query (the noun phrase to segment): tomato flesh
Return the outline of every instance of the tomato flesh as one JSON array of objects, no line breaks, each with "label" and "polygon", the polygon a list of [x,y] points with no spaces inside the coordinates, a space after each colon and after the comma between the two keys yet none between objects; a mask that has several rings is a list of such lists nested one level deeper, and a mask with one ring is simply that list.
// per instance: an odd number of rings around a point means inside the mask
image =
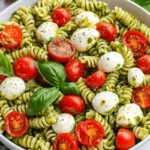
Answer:
[{"label": "tomato flesh", "polygon": [[22,136],[27,132],[28,128],[28,121],[27,117],[24,113],[16,112],[12,112],[8,114],[5,119],[4,125],[6,132],[10,135],[14,137],[18,137]]},{"label": "tomato flesh", "polygon": [[126,46],[132,50],[134,56],[141,56],[146,50],[147,46],[147,42],[146,38],[143,34],[138,31],[134,30],[128,30],[130,31],[126,32],[122,38],[122,43],[126,45]]},{"label": "tomato flesh", "polygon": [[85,121],[84,121],[78,124],[76,128],[76,134],[78,142],[79,142],[84,145],[87,146],[95,146],[99,143],[100,143],[104,136],[104,129],[103,127],[98,121],[94,120],[87,120]]},{"label": "tomato flesh", "polygon": [[100,70],[99,70],[93,74],[86,79],[85,84],[90,88],[98,88],[104,85],[104,84],[106,80],[106,75],[104,71]]},{"label": "tomato flesh", "polygon": [[124,128],[120,129],[119,130],[117,134],[116,141],[116,148],[119,150],[127,150],[135,145],[136,140],[135,136],[130,130],[126,129],[122,129]]},{"label": "tomato flesh", "polygon": [[84,78],[86,77],[86,73],[87,69],[85,64],[83,64],[80,60],[76,59],[74,59],[70,60],[65,66],[65,69],[67,77],[67,80],[71,82],[76,82],[80,77]]},{"label": "tomato flesh", "polygon": [[37,82],[41,84],[42,86],[46,87],[50,86],[49,85],[43,78],[40,74],[39,72],[36,77]]},{"label": "tomato flesh", "polygon": [[19,26],[13,25],[9,25],[5,27],[0,34],[0,46],[1,44],[4,48],[11,49],[18,48],[16,47],[20,46],[22,39],[23,35],[22,31]]},{"label": "tomato flesh", "polygon": [[63,134],[59,134],[56,138],[53,145],[53,150],[78,150],[78,146],[76,138],[71,134],[69,133],[61,133]]},{"label": "tomato flesh", "polygon": [[149,108],[150,106],[150,86],[140,86],[142,87],[135,88],[132,93],[132,102],[138,104],[142,109]]},{"label": "tomato flesh", "polygon": [[37,75],[38,71],[34,63],[35,61],[35,59],[33,57],[29,56],[24,56],[22,57],[21,57],[15,61],[14,66],[13,64],[14,71],[16,75],[17,76],[23,79],[24,80],[29,80],[34,79]]},{"label": "tomato flesh", "polygon": [[70,60],[75,54],[75,47],[71,41],[66,39],[60,38],[59,38],[55,40],[50,43],[48,47],[48,52],[50,57],[54,60],[60,62],[66,62]]},{"label": "tomato flesh", "polygon": [[136,63],[136,66],[142,70],[144,74],[149,74],[150,72],[150,54],[146,54],[144,55],[139,58],[138,59]]},{"label": "tomato flesh", "polygon": [[70,12],[67,8],[58,8],[54,10],[52,14],[52,21],[58,25],[59,27],[63,26],[70,20],[72,16]]},{"label": "tomato flesh", "polygon": [[109,42],[114,41],[115,41],[115,40],[117,36],[117,31],[114,25],[111,24],[107,22],[99,22],[96,24],[96,28],[100,33],[100,37],[105,40]]},{"label": "tomato flesh", "polygon": [[73,115],[76,115],[83,112],[84,110],[84,108],[85,106],[83,101],[82,98],[76,95],[71,94],[71,95],[64,96],[60,103],[60,107],[63,112],[65,113],[69,113]]},{"label": "tomato flesh", "polygon": [[0,82],[2,82],[6,77],[7,76],[1,75],[0,76]]}]

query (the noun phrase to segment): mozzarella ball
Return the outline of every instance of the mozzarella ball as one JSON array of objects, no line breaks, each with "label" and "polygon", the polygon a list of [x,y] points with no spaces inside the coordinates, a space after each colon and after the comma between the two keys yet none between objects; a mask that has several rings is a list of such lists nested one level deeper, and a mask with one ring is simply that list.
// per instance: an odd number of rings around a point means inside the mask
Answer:
[{"label": "mozzarella ball", "polygon": [[38,38],[43,40],[44,41],[48,41],[52,38],[55,38],[57,34],[58,27],[57,24],[56,24],[52,22],[45,22],[41,24],[37,30],[37,36]]},{"label": "mozzarella ball", "polygon": [[25,83],[21,78],[17,77],[8,77],[1,83],[0,88],[1,96],[2,96],[9,100],[13,100],[20,96],[25,90],[26,89],[26,85]]},{"label": "mozzarella ball", "polygon": [[105,72],[112,72],[118,70],[122,68],[124,64],[124,59],[122,55],[120,53],[116,52],[109,52],[105,54],[100,57],[98,64],[98,69],[103,70]]},{"label": "mozzarella ball", "polygon": [[75,21],[76,24],[83,23],[84,21],[85,20],[94,24],[98,23],[99,21],[99,17],[95,14],[93,12],[85,11],[76,16]]},{"label": "mozzarella ball", "polygon": [[134,87],[138,87],[143,84],[144,80],[144,76],[145,77],[142,71],[138,68],[131,68],[128,73],[128,83],[132,86]]},{"label": "mozzarella ball", "polygon": [[63,133],[70,133],[73,129],[75,125],[75,120],[73,116],[67,113],[64,113],[60,115],[57,122],[56,123],[52,125],[53,130],[58,134]]},{"label": "mozzarella ball", "polygon": [[125,127],[133,127],[137,126],[142,119],[143,118],[143,114],[141,109],[140,108],[137,104],[131,103],[133,104],[128,104],[124,105],[121,107],[120,108],[117,113],[116,119],[116,123],[118,126]]},{"label": "mozzarella ball", "polygon": [[97,41],[99,37],[99,32],[97,30],[90,28],[82,28],[84,29],[79,29],[75,31],[71,37],[71,40],[75,46],[77,50],[77,51],[82,52],[84,52],[88,50],[92,47],[93,47],[93,46]]},{"label": "mozzarella ball", "polygon": [[116,94],[112,92],[107,91],[103,91],[103,92],[98,93],[94,98],[92,102],[92,105],[97,112],[98,112],[102,115],[108,115],[112,113],[115,109],[117,106],[119,102],[119,98],[118,98],[117,94]]}]

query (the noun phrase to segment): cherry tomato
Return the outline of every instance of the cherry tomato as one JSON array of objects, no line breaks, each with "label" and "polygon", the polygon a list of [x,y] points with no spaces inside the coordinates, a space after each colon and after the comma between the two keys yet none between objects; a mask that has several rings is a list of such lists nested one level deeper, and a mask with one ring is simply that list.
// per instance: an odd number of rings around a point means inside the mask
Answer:
[{"label": "cherry tomato", "polygon": [[130,130],[121,128],[122,129],[119,129],[116,139],[116,148],[119,150],[127,150],[135,145],[136,140],[135,136]]},{"label": "cherry tomato", "polygon": [[94,120],[87,120],[82,122],[81,122],[77,125],[76,130],[76,134],[78,142],[79,142],[83,145],[88,146],[95,146],[99,143],[100,143],[104,136],[104,129],[103,127],[98,121]]},{"label": "cherry tomato", "polygon": [[59,27],[63,26],[71,19],[72,15],[70,12],[67,8],[58,8],[54,10],[52,14],[52,21],[58,25]]},{"label": "cherry tomato", "polygon": [[75,47],[71,41],[66,39],[60,38],[59,38],[55,40],[50,43],[48,47],[48,52],[50,57],[54,60],[60,62],[66,62],[70,60],[75,54]]},{"label": "cherry tomato", "polygon": [[34,63],[35,61],[35,59],[33,57],[29,56],[25,56],[21,57],[15,61],[14,66],[13,64],[14,71],[16,75],[17,76],[25,80],[30,80],[36,77],[38,72],[36,67]]},{"label": "cherry tomato", "polygon": [[69,133],[61,133],[63,134],[59,134],[56,138],[53,145],[53,150],[78,150],[78,146],[76,138],[71,134]]},{"label": "cherry tomato", "polygon": [[0,46],[1,44],[4,48],[11,49],[18,48],[16,47],[20,46],[22,39],[23,34],[22,31],[19,26],[15,25],[9,25],[5,27],[2,31],[1,33],[0,31]]},{"label": "cherry tomato", "polygon": [[104,71],[100,70],[98,70],[98,71],[94,73],[86,79],[85,84],[90,88],[98,88],[104,85],[104,84],[106,80],[106,75]]},{"label": "cherry tomato", "polygon": [[135,88],[132,93],[132,98],[131,98],[133,103],[135,103],[139,105],[140,107],[144,109],[150,107],[150,86],[140,86],[142,87]]},{"label": "cherry tomato", "polygon": [[22,136],[27,132],[28,128],[28,120],[27,116],[23,113],[19,112],[12,112],[8,114],[5,119],[4,124],[5,129],[8,134],[14,137],[18,137]]},{"label": "cherry tomato", "polygon": [[150,54],[146,54],[144,55],[139,58],[138,59],[136,63],[136,66],[142,70],[144,74],[149,74],[150,72]]},{"label": "cherry tomato", "polygon": [[67,80],[71,82],[76,82],[80,77],[84,78],[86,75],[85,76],[86,72],[86,69],[87,71],[86,65],[81,62],[81,61],[77,59],[73,59],[71,60],[65,65],[65,69],[67,77]]},{"label": "cherry tomato", "polygon": [[7,76],[1,75],[0,76],[0,82],[2,82],[6,77]]},{"label": "cherry tomato", "polygon": [[37,82],[41,84],[42,86],[46,87],[50,86],[49,85],[43,78],[40,74],[39,72],[36,77]]},{"label": "cherry tomato", "polygon": [[71,94],[71,95],[64,96],[60,103],[60,108],[61,108],[63,112],[73,114],[71,115],[76,115],[83,112],[84,110],[84,106],[85,106],[83,101],[82,98],[76,95]]},{"label": "cherry tomato", "polygon": [[117,36],[117,31],[114,25],[107,22],[99,22],[96,24],[96,28],[100,33],[100,37],[105,40],[109,42],[114,41],[115,41],[115,40]]},{"label": "cherry tomato", "polygon": [[130,31],[126,32],[122,38],[122,43],[126,45],[126,46],[132,50],[134,56],[141,56],[146,50],[147,46],[147,42],[146,38],[143,34],[138,31],[134,30],[128,30]]}]

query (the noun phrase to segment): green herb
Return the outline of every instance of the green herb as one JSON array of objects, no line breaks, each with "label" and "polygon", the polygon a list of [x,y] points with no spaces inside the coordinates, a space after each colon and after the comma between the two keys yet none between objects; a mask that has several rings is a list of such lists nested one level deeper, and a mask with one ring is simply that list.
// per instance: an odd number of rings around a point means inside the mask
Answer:
[{"label": "green herb", "polygon": [[14,74],[12,66],[8,58],[6,57],[8,56],[6,56],[1,53],[0,54],[0,73],[1,75],[10,76],[14,76]]},{"label": "green herb", "polygon": [[136,3],[147,10],[148,11],[150,12],[150,0],[131,0]]},{"label": "green herb", "polygon": [[59,90],[57,88],[53,87],[54,88],[41,88],[39,89],[32,95],[30,100],[28,104],[27,113],[28,116],[32,116],[39,112],[40,112],[48,106],[50,105],[58,98],[59,94]]},{"label": "green herb", "polygon": [[80,95],[80,92],[77,86],[74,82],[70,82],[69,84],[69,82],[65,82],[61,87],[61,91],[65,94],[73,94]]}]

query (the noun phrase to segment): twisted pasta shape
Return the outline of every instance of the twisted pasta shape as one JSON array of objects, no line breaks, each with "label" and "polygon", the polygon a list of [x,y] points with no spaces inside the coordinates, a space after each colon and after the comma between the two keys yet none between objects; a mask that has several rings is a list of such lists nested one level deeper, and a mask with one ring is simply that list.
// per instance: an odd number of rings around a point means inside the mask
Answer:
[{"label": "twisted pasta shape", "polygon": [[4,119],[10,112],[14,111],[11,109],[12,108],[8,106],[10,105],[6,104],[4,105],[2,105],[4,106],[0,108],[0,112]]},{"label": "twisted pasta shape", "polygon": [[51,16],[49,14],[43,17],[37,16],[35,16],[35,25],[37,28],[44,22],[52,22]]},{"label": "twisted pasta shape", "polygon": [[145,129],[146,127],[150,132],[150,113],[147,113],[145,117],[142,119],[142,123]]},{"label": "twisted pasta shape", "polygon": [[1,98],[0,99],[0,109],[6,104],[8,103],[7,100],[5,100]]},{"label": "twisted pasta shape", "polygon": [[85,115],[84,113],[82,113],[78,114],[75,118],[75,121],[76,125],[85,120],[86,120]]},{"label": "twisted pasta shape", "polygon": [[115,71],[113,72],[108,74],[106,80],[106,81],[102,88],[97,89],[97,92],[105,91],[109,91],[114,92],[116,91],[116,85],[118,81],[120,73],[119,75],[119,71]]},{"label": "twisted pasta shape", "polygon": [[80,59],[82,63],[86,64],[89,68],[97,68],[99,59],[99,57],[93,56],[83,56],[78,58]]},{"label": "twisted pasta shape", "polygon": [[141,140],[143,140],[148,136],[149,132],[149,130],[143,127],[134,127],[133,130],[133,132],[136,137],[137,138]]},{"label": "twisted pasta shape", "polygon": [[121,43],[116,41],[117,42],[111,42],[110,44],[114,50],[115,50],[119,53],[124,57],[124,65],[123,66],[119,71],[121,75],[125,75],[126,76],[127,75],[129,70],[133,67],[134,67],[134,57],[131,50],[126,47],[126,46]]},{"label": "twisted pasta shape", "polygon": [[93,119],[101,123],[104,128],[104,138],[106,138],[109,142],[108,143],[112,145],[114,144],[115,136],[114,132],[111,127],[105,119],[99,114],[95,111],[93,110],[91,110],[87,112],[86,115],[86,119]]},{"label": "twisted pasta shape", "polygon": [[150,86],[150,74],[146,74],[144,80],[144,85],[146,85]]},{"label": "twisted pasta shape", "polygon": [[121,28],[120,26],[119,32],[120,36],[123,36],[128,30],[129,29],[123,26]]},{"label": "twisted pasta shape", "polygon": [[0,134],[4,132],[4,121],[2,117],[0,117]]},{"label": "twisted pasta shape", "polygon": [[107,22],[113,24],[115,24],[115,14],[112,12],[109,13],[109,14],[105,16],[100,19],[101,22]]},{"label": "twisted pasta shape", "polygon": [[26,87],[26,91],[29,91],[34,89],[38,86],[39,86],[37,82],[36,83],[35,79],[33,79],[28,81],[27,80]]},{"label": "twisted pasta shape", "polygon": [[57,99],[54,104],[57,105],[59,105],[60,102],[64,96],[62,92],[59,91],[59,95]]},{"label": "twisted pasta shape", "polygon": [[24,136],[19,138],[13,138],[12,141],[16,144],[21,146],[25,148],[29,148],[37,150],[39,149],[44,150],[50,150],[50,146],[51,147],[49,142],[45,141],[42,139],[41,138],[39,139],[36,137],[31,136],[27,135]]},{"label": "twisted pasta shape", "polygon": [[116,119],[115,120],[116,116],[113,114],[111,114],[104,117],[104,118],[112,128],[114,128]]},{"label": "twisted pasta shape", "polygon": [[85,80],[83,78],[79,78],[77,82],[76,83],[80,91],[82,97],[86,105],[89,105],[92,101],[95,96],[95,93],[94,92],[89,89],[91,88],[88,88],[85,84]]}]

